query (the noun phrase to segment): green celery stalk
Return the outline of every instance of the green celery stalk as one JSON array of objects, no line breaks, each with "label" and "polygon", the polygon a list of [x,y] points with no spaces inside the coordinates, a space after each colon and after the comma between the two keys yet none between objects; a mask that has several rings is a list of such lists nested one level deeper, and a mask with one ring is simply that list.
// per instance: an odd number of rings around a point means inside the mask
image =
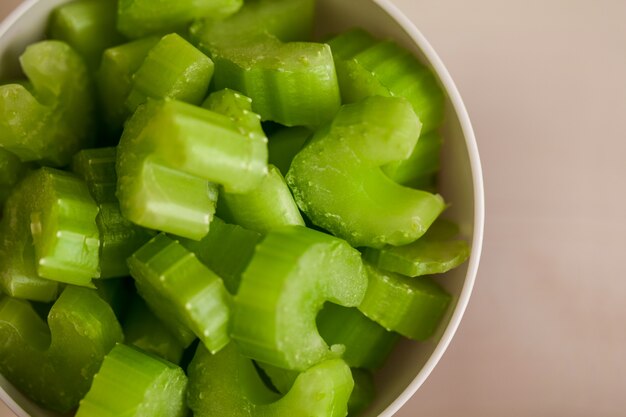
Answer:
[{"label": "green celery stalk", "polygon": [[229,342],[228,328],[231,314],[231,297],[220,278],[197,259],[195,255],[186,249],[179,243],[160,233],[129,258],[128,262],[131,275],[134,279],[139,293],[154,313],[186,347],[197,337],[215,354]]},{"label": "green celery stalk", "polygon": [[98,296],[94,290],[83,288],[68,286],[55,303],[48,314],[48,327],[28,302],[7,297],[0,298],[0,372],[19,389],[28,395],[31,399],[47,408],[64,413],[74,409],[89,389],[93,375],[97,372],[104,357],[115,344],[123,339],[123,335],[121,329],[110,306]]},{"label": "green celery stalk", "polygon": [[375,396],[375,387],[372,373],[366,370],[355,368],[351,368],[353,380],[354,380],[354,388],[348,403],[348,416],[358,416],[363,411],[372,403]]},{"label": "green celery stalk", "polygon": [[1,213],[1,208],[8,197],[12,187],[22,178],[26,171],[26,165],[21,162],[18,157],[11,153],[0,147],[0,211]]},{"label": "green celery stalk", "polygon": [[383,172],[391,179],[400,184],[414,188],[429,190],[434,190],[436,187],[436,175],[439,170],[440,164],[440,158],[439,156],[442,143],[442,137],[434,131],[426,134],[421,135],[410,157],[404,160],[390,163],[382,167]]},{"label": "green celery stalk", "polygon": [[308,129],[303,127],[282,128],[269,136],[268,147],[268,162],[278,168],[283,176],[287,175],[291,163],[296,154],[301,150],[308,139],[312,136],[312,132]]},{"label": "green celery stalk", "polygon": [[200,345],[188,370],[189,377],[188,404],[196,417],[222,416],[237,417],[280,417],[284,416],[341,417],[346,416],[348,399],[353,388],[353,382],[349,367],[340,359],[327,360],[310,368],[298,376],[289,392],[281,398],[267,388],[259,376],[251,360],[240,355],[235,344],[231,344],[216,355],[212,355]]},{"label": "green celery stalk", "polygon": [[419,135],[420,123],[406,99],[374,96],[354,104],[343,106],[330,126],[318,131],[315,135],[295,157],[286,178],[299,207],[314,224],[346,240],[353,246],[381,247],[386,244],[399,245],[410,243],[421,237],[446,206],[441,196],[401,186],[385,176],[379,167],[394,161],[405,159],[410,156]]},{"label": "green celery stalk", "polygon": [[71,170],[84,179],[91,194],[95,201],[99,204],[118,201],[115,195],[117,176],[115,171],[116,155],[116,147],[104,147],[106,148],[84,149],[75,154],[72,161]]},{"label": "green celery stalk", "polygon": [[94,378],[92,387],[81,402],[75,417],[117,417],[121,416],[136,417],[184,417],[187,413],[187,407],[185,403],[187,384],[187,378],[181,368],[160,358],[145,353],[133,347],[117,344],[105,358],[100,369]]},{"label": "green celery stalk", "polygon": [[359,305],[367,284],[359,254],[343,240],[300,226],[285,226],[269,232],[265,238],[257,247],[254,255],[244,274],[236,297],[231,335],[244,355],[259,361],[284,368],[302,371],[323,360],[340,355],[343,350],[342,346],[329,347],[318,333],[314,319],[326,300],[345,306]]},{"label": "green celery stalk", "polygon": [[365,315],[385,328],[415,340],[426,340],[434,334],[447,310],[451,300],[451,296],[435,282],[426,277],[411,278],[390,272],[386,272],[365,263],[369,279],[369,283],[365,297],[358,308]]},{"label": "green celery stalk", "polygon": [[110,0],[78,0],[55,8],[50,16],[48,31],[51,38],[64,41],[82,55],[87,65],[91,69],[97,68],[101,59],[102,53],[105,49],[124,42],[124,37],[116,31],[116,19],[117,11],[115,2]]}]

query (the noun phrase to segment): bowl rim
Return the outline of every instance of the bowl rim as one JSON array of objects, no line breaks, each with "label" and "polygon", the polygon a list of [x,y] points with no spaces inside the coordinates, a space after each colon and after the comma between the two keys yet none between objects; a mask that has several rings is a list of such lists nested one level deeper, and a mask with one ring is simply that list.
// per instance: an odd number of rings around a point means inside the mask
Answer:
[{"label": "bowl rim", "polygon": [[[469,302],[476,279],[482,250],[484,232],[485,206],[483,175],[478,147],[470,118],[462,98],[450,74],[438,54],[415,24],[390,0],[371,0],[376,4],[395,21],[419,48],[439,79],[446,92],[459,121],[467,150],[472,174],[474,214],[472,249],[463,286],[456,305],[449,322],[434,351],[416,376],[398,397],[380,413],[378,417],[391,417],[406,404],[428,377],[444,354],[456,332]],[[24,0],[0,22],[0,39],[12,28],[12,26],[40,0]],[[28,413],[0,386],[0,398],[18,417],[29,417]]]}]

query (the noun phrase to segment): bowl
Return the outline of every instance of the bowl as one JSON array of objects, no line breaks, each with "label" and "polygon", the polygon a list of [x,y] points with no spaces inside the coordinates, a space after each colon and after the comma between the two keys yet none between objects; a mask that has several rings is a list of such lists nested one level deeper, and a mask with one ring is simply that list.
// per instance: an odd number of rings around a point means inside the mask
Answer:
[{"label": "bowl", "polygon": [[[377,396],[370,408],[364,413],[364,417],[388,417],[394,415],[410,398],[424,382],[442,356],[454,335],[469,301],[477,272],[482,245],[484,218],[484,199],[482,173],[477,146],[469,117],[460,95],[444,65],[425,38],[407,17],[388,0],[318,0],[317,31],[320,36],[359,26],[382,38],[391,38],[411,51],[436,74],[446,94],[446,117],[441,130],[444,140],[440,178],[440,192],[451,205],[446,212],[446,217],[453,219],[460,225],[462,234],[471,243],[472,251],[469,261],[438,279],[453,296],[453,301],[437,332],[429,341],[419,343],[406,340],[400,342],[384,366],[376,374]],[[26,0],[0,26],[0,80],[21,75],[17,59],[28,44],[43,38],[48,15],[53,8],[70,0]],[[0,398],[20,417],[51,417],[57,414],[43,410],[24,396],[0,375]]]}]

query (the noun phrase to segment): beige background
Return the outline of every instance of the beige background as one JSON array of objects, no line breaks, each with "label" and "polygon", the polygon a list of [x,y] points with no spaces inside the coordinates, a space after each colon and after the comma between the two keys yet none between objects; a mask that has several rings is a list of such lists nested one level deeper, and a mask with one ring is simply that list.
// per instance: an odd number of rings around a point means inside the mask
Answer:
[{"label": "beige background", "polygon": [[[395,0],[431,41],[455,79],[473,119],[484,168],[487,202],[487,221],[484,252],[474,296],[457,335],[433,375],[397,416],[460,417],[520,416],[547,417],[599,417],[626,416],[626,271],[626,186],[626,0]],[[0,0],[0,16],[4,16],[19,0]],[[0,417],[12,415],[0,405]]]}]

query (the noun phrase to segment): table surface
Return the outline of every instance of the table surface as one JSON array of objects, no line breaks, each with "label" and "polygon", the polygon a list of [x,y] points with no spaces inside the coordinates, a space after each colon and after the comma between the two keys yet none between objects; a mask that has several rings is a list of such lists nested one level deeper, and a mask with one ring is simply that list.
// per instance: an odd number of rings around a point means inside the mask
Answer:
[{"label": "table surface", "polygon": [[[487,219],[483,257],[473,298],[455,339],[427,382],[397,415],[403,417],[422,415],[431,417],[552,416],[623,416],[626,403],[623,387],[626,377],[626,287],[621,260],[625,255],[626,220],[624,182],[626,178],[626,42],[626,1],[618,0],[394,0],[428,38],[443,59],[461,91],[474,124],[484,169],[487,204]],[[20,0],[0,0],[0,17],[6,15]],[[0,417],[12,415],[0,404]]]}]

